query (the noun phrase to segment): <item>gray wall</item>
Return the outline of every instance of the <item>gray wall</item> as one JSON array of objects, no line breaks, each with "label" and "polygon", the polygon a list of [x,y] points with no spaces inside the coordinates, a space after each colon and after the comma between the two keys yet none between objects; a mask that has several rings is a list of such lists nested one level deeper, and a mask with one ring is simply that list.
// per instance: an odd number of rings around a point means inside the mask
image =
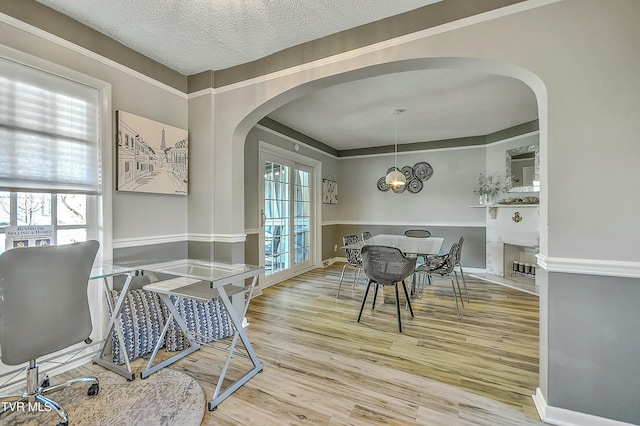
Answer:
[{"label": "gray wall", "polygon": [[[485,210],[467,207],[478,203],[478,196],[473,193],[480,173],[494,173],[505,174],[505,150],[538,142],[538,135],[510,136],[505,143],[493,136],[493,144],[485,146],[461,147],[398,154],[398,166],[413,165],[419,161],[427,161],[434,169],[434,174],[424,185],[423,190],[415,195],[406,191],[400,195],[390,191],[382,192],[377,189],[376,182],[393,163],[393,155],[388,154],[341,158],[339,159],[319,153],[300,142],[300,153],[322,161],[323,176],[333,175],[339,182],[339,205],[323,205],[322,261],[345,256],[341,249],[343,235],[358,234],[366,230],[375,235],[380,233],[401,234],[408,228],[427,228],[436,236],[444,236],[443,252],[461,236],[465,236],[464,254],[462,260],[464,267],[485,269],[486,251]],[[258,140],[291,150],[296,140],[256,127],[249,133],[245,147],[245,215],[246,229],[250,232],[256,232],[258,223]],[[258,260],[258,237],[253,235],[247,242],[244,253],[247,258]]]},{"label": "gray wall", "polygon": [[640,340],[638,336],[638,301],[640,297],[639,279],[606,277],[574,274],[550,273],[549,279],[555,283],[549,287],[549,325],[559,324],[549,328],[548,342],[549,358],[549,403],[559,407],[571,407],[576,411],[594,414],[634,424],[640,424],[639,390],[640,382]]}]

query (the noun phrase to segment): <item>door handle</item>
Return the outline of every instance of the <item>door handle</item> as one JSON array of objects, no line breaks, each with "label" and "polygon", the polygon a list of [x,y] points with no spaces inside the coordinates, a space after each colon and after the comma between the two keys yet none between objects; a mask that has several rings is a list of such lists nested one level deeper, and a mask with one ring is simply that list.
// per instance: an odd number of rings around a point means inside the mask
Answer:
[{"label": "door handle", "polygon": [[266,216],[264,212],[264,209],[262,209],[261,212],[261,227],[265,227],[264,226],[266,222]]}]

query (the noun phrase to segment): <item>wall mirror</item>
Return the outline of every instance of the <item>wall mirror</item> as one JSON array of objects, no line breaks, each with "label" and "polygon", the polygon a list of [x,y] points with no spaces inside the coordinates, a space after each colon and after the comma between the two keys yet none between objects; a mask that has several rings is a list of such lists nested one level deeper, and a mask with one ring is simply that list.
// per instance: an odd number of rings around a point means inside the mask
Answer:
[{"label": "wall mirror", "polygon": [[539,144],[534,144],[506,151],[506,188],[507,192],[539,192]]}]

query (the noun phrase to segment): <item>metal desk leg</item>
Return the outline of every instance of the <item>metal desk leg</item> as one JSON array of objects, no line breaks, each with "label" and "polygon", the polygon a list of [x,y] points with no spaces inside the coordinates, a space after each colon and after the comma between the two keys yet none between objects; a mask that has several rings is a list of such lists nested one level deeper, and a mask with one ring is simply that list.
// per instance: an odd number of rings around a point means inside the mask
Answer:
[{"label": "metal desk leg", "polygon": [[141,378],[144,379],[148,377],[155,372],[190,354],[195,351],[200,349],[200,345],[194,338],[188,328],[186,323],[177,310],[175,306],[171,301],[170,296],[166,294],[158,293],[159,296],[163,302],[167,307],[183,333],[189,342],[190,346],[176,354],[154,366],[153,363],[158,351],[163,345],[163,339],[168,329],[171,322],[171,318],[168,318],[164,326],[161,334],[148,362],[147,367],[141,374]]},{"label": "metal desk leg", "polygon": [[[124,337],[120,321],[117,321],[121,313],[126,296],[131,286],[132,275],[128,274],[126,280],[115,307],[113,305],[113,301],[110,294],[106,277],[103,280],[103,286],[107,302],[112,313],[107,327],[101,350],[95,357],[93,362],[106,368],[124,377],[130,381],[134,380],[135,376],[130,365],[128,353],[126,349]],[[125,367],[120,366],[105,358],[108,345],[111,340],[111,334],[114,327],[119,340],[120,351],[124,355],[125,363]]]},{"label": "metal desk leg", "polygon": [[[254,350],[242,325],[242,318],[239,318],[224,288],[220,287],[218,290],[220,297],[234,326],[235,332],[224,367],[219,378],[212,398],[208,403],[208,409],[211,411],[216,409],[218,405],[253,377],[263,371],[263,365],[259,360]],[[221,393],[219,393],[236,345],[239,339],[240,338],[253,365],[253,368]],[[258,276],[254,276],[250,291],[246,300],[243,315],[245,317]]]}]

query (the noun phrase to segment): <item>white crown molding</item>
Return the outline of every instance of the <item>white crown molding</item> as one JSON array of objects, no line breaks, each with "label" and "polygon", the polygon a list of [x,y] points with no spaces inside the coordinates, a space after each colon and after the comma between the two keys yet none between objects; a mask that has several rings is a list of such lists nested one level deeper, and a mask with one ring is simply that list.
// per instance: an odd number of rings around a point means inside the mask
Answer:
[{"label": "white crown molding", "polygon": [[487,144],[483,145],[486,147],[491,147],[509,142],[515,141],[523,138],[532,136],[537,135],[539,135],[539,130],[529,132],[504,139],[498,140],[494,142]]},{"label": "white crown molding", "polygon": [[291,142],[300,144],[304,146],[308,149],[326,156],[330,157],[334,159],[341,159],[334,155],[307,144],[301,141],[265,126],[257,123],[254,127],[275,135]]},{"label": "white crown molding", "polygon": [[215,91],[211,88],[207,88],[191,93],[187,94],[187,99],[191,100],[192,99],[203,96],[207,96],[208,95],[213,96],[214,92]]},{"label": "white crown molding", "polygon": [[548,272],[553,272],[590,275],[618,277],[640,278],[640,262],[603,260],[595,259],[586,259],[551,257],[540,254],[536,254],[537,264],[543,268]]},{"label": "white crown molding", "polygon": [[588,414],[551,406],[548,405],[540,388],[536,388],[536,394],[532,396],[535,406],[542,421],[547,424],[562,426],[633,426],[633,424],[596,416]]},{"label": "white crown molding", "polygon": [[136,78],[180,97],[184,99],[188,98],[187,94],[181,91],[132,69],[128,67],[85,48],[19,20],[0,12],[0,21],[16,28],[34,35],[48,41],[75,52]]}]

